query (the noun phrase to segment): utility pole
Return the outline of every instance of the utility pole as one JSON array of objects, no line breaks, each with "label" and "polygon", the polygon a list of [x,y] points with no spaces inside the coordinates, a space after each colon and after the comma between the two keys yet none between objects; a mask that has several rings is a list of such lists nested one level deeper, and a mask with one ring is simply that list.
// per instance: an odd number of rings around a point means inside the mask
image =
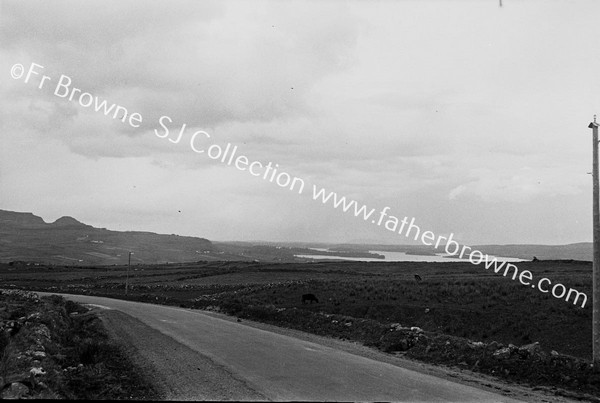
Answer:
[{"label": "utility pole", "polygon": [[592,172],[593,184],[593,289],[592,293],[593,297],[593,322],[592,326],[594,371],[600,371],[600,277],[600,217],[598,163],[598,125],[596,122],[596,115],[594,115],[594,121],[589,124],[588,128],[591,128],[593,133],[593,168]]},{"label": "utility pole", "polygon": [[129,252],[128,263],[127,273],[126,280],[125,295],[129,294],[128,293],[128,285],[129,275],[131,259],[131,254],[132,256],[133,252]]}]

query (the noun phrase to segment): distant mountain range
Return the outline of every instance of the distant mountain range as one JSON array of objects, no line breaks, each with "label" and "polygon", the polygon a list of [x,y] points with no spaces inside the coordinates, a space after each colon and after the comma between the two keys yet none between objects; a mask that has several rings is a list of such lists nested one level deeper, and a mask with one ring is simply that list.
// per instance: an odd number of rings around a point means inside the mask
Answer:
[{"label": "distant mountain range", "polygon": [[209,240],[201,238],[131,231],[124,232],[113,231],[84,224],[71,217],[62,217],[52,223],[47,223],[41,218],[33,214],[0,210],[0,262],[23,261],[75,265],[91,265],[124,264],[128,263],[129,251],[133,252],[131,263],[154,263],[179,262],[217,259],[215,248]]},{"label": "distant mountain range", "polygon": [[[147,264],[225,260],[229,261],[252,260],[267,262],[288,262],[297,261],[294,255],[310,254],[333,255],[356,257],[378,257],[369,255],[369,251],[404,252],[409,255],[430,255],[436,252],[433,248],[422,245],[349,244],[270,242],[222,242],[214,243],[204,238],[131,231],[113,231],[84,224],[74,218],[65,216],[49,224],[35,214],[0,210],[0,263],[20,261],[65,265],[100,265],[127,264],[130,251],[132,264],[143,263]],[[541,260],[556,260],[567,259],[592,261],[592,243],[576,243],[567,245],[472,245],[474,249],[496,256],[513,257],[531,260],[534,256]],[[322,248],[317,252],[311,248]]]},{"label": "distant mountain range", "polygon": [[537,245],[533,244],[513,245],[482,245],[474,246],[474,248],[484,252],[498,256],[514,257],[531,260],[534,256],[541,260],[564,260],[569,259],[585,261],[593,261],[593,246],[591,242],[583,242],[564,245]]}]

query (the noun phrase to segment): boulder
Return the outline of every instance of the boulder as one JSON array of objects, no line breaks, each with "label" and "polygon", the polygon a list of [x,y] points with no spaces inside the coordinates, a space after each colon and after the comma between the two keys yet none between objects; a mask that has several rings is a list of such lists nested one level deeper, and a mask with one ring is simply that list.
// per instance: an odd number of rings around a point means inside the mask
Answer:
[{"label": "boulder", "polygon": [[528,344],[520,347],[518,350],[519,355],[523,358],[540,357],[543,355],[543,351],[538,341],[534,343]]},{"label": "boulder", "polygon": [[392,331],[393,330],[400,330],[402,327],[403,326],[399,323],[393,323],[390,326]]},{"label": "boulder", "polygon": [[499,349],[493,353],[494,358],[501,360],[510,358],[512,351],[509,347],[506,347]]},{"label": "boulder", "polygon": [[45,372],[41,367],[34,367],[30,369],[30,373],[34,376],[38,375],[42,375],[46,374],[46,370]]},{"label": "boulder", "polygon": [[46,353],[43,351],[33,351],[31,355],[34,357],[39,358],[44,358],[46,357]]}]

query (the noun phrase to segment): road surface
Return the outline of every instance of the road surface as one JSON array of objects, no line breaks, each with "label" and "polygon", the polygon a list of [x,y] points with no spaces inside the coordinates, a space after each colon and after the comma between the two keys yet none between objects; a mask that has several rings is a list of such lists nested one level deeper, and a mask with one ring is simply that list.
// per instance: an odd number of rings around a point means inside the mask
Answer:
[{"label": "road surface", "polygon": [[315,343],[245,325],[199,311],[90,296],[62,295],[77,302],[92,304],[107,310],[102,315],[114,334],[129,344],[150,363],[162,383],[168,399],[260,400],[349,401],[392,401],[513,402],[517,401],[504,396],[446,380]]}]

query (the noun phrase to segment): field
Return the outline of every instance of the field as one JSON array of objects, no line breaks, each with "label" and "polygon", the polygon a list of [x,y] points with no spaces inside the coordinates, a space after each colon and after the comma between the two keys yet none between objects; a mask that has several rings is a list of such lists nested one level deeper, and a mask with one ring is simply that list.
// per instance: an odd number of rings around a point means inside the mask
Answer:
[{"label": "field", "polygon": [[[430,352],[438,337],[453,337],[466,343],[478,342],[520,346],[539,341],[543,356],[551,356],[552,349],[564,356],[578,357],[571,366],[585,366],[591,355],[591,283],[592,263],[572,261],[519,262],[520,270],[531,270],[535,279],[546,277],[552,281],[586,293],[590,299],[584,309],[559,299],[468,263],[378,262],[273,263],[243,262],[204,262],[164,265],[132,265],[128,275],[126,266],[73,267],[18,264],[0,266],[0,287],[100,295],[196,308],[219,310],[237,316],[325,335],[353,340],[393,353],[402,352],[422,360],[464,365],[516,381],[523,380],[513,375],[522,372],[509,365],[481,368],[487,361],[486,354],[479,354],[478,359],[447,351],[437,356]],[[560,384],[566,388],[591,392],[600,391],[600,378],[588,372],[589,363],[582,379],[566,373],[564,369],[556,368],[558,382],[551,373],[540,378],[524,378],[531,383]],[[416,348],[389,329],[420,327],[432,342],[426,353]],[[302,304],[301,295],[312,292],[319,298],[319,303]],[[416,283],[413,274],[419,274],[423,280]]]}]

